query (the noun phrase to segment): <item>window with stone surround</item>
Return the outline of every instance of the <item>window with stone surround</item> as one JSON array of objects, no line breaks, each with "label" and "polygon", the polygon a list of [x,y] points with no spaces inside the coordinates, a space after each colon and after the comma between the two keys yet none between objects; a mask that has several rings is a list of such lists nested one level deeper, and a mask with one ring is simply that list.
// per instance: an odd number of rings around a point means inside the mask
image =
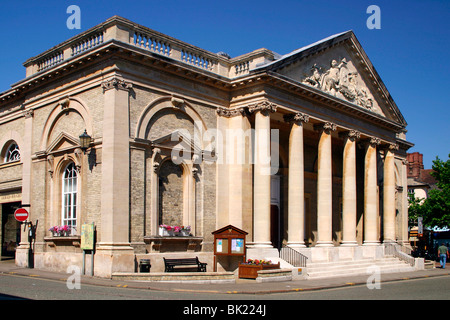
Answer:
[{"label": "window with stone surround", "polygon": [[62,178],[62,218],[61,220],[63,225],[67,225],[73,227],[71,228],[76,228],[77,224],[77,193],[78,173],[75,164],[72,162],[66,166]]}]

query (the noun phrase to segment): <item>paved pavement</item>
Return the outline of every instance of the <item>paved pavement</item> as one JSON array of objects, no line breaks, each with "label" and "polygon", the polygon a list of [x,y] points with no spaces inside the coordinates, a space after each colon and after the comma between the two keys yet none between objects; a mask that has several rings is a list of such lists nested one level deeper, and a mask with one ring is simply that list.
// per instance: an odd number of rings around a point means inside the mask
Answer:
[{"label": "paved pavement", "polygon": [[[358,275],[354,276],[319,279],[307,279],[279,282],[274,282],[258,283],[254,280],[247,280],[239,279],[234,283],[201,284],[191,283],[174,283],[134,281],[114,280],[88,276],[81,276],[81,285],[85,284],[116,287],[123,287],[154,290],[169,291],[199,292],[218,293],[229,293],[262,294],[324,289],[358,285],[366,285],[369,275]],[[73,274],[65,273],[53,272],[45,270],[24,268],[16,266],[13,260],[4,260],[0,262],[0,274],[10,274],[18,276],[25,276],[62,281],[66,281]],[[380,279],[381,283],[386,282],[406,280],[410,279],[443,276],[449,276],[450,272],[449,268],[443,269],[437,266],[437,268],[418,271],[386,274],[381,274]]]}]

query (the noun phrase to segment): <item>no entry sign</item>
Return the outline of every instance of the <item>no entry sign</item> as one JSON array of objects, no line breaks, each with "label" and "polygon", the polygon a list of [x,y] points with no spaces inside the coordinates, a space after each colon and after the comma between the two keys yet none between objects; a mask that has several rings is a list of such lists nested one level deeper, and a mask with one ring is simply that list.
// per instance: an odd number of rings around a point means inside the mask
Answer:
[{"label": "no entry sign", "polygon": [[28,218],[28,212],[27,210],[23,208],[20,208],[16,210],[14,214],[15,219],[20,222],[26,221]]}]

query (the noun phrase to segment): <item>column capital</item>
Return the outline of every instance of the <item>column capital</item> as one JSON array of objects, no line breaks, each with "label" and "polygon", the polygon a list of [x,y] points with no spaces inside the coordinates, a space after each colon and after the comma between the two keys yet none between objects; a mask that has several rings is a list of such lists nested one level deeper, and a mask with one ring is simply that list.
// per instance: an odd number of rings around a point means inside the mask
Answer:
[{"label": "column capital", "polygon": [[132,84],[122,79],[115,77],[112,78],[106,81],[102,82],[101,86],[102,86],[104,92],[111,89],[122,90],[128,91],[128,90],[132,88]]},{"label": "column capital", "polygon": [[285,122],[292,123],[299,123],[303,122],[305,123],[309,122],[309,115],[303,113],[297,112],[298,113],[286,114],[283,117],[285,121]]},{"label": "column capital", "polygon": [[362,140],[361,143],[366,147],[368,147],[369,146],[374,148],[380,145],[381,141],[379,138],[373,137],[369,137],[369,138]]},{"label": "column capital", "polygon": [[397,150],[399,150],[399,146],[398,144],[389,142],[390,143],[388,143],[384,145],[384,149],[388,150],[389,151],[393,152]]},{"label": "column capital", "polygon": [[361,134],[360,131],[351,129],[351,130],[339,133],[339,136],[344,139],[347,138],[353,142],[359,139],[360,139]]},{"label": "column capital", "polygon": [[26,109],[22,111],[22,115],[27,119],[28,118],[32,118],[34,115],[34,110],[32,109]]},{"label": "column capital", "polygon": [[336,131],[337,129],[337,125],[331,122],[327,122],[323,123],[314,125],[314,130],[327,133],[328,134],[329,134],[333,131]]},{"label": "column capital", "polygon": [[259,111],[263,113],[264,115],[268,115],[270,112],[275,113],[277,109],[277,105],[267,100],[266,100],[248,105],[248,111],[251,113],[255,113]]},{"label": "column capital", "polygon": [[241,107],[230,109],[222,107],[219,107],[216,111],[217,115],[221,117],[224,117],[229,118],[241,115],[241,116],[245,116],[246,114],[245,108],[243,107]]}]

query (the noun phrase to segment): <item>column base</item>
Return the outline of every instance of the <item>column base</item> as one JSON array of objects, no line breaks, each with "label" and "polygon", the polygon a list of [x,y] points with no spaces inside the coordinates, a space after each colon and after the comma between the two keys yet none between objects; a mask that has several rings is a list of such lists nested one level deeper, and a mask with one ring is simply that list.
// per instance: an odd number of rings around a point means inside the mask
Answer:
[{"label": "column base", "polygon": [[380,242],[378,241],[364,241],[363,244],[363,246],[379,246],[380,244]]},{"label": "column base", "polygon": [[248,244],[248,247],[253,248],[273,248],[273,246],[271,242],[253,242]]},{"label": "column base", "polygon": [[304,242],[289,242],[288,241],[287,246],[294,249],[299,248],[305,248],[306,246]]},{"label": "column base", "polygon": [[318,241],[315,246],[316,247],[334,247],[334,245],[332,241]]},{"label": "column base", "polygon": [[340,246],[347,247],[353,247],[358,246],[358,243],[355,241],[342,241],[340,245]]}]

